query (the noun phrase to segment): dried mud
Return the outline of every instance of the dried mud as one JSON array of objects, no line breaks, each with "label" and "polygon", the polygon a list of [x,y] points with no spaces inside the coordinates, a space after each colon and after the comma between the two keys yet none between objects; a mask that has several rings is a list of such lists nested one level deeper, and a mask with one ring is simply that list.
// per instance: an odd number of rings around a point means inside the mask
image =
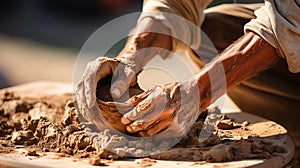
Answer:
[{"label": "dried mud", "polygon": [[[64,98],[57,98],[61,102],[56,102],[47,98],[42,99],[32,98],[22,98],[12,92],[1,92],[0,97],[0,153],[10,153],[21,147],[32,149],[26,154],[29,156],[37,156],[37,152],[54,152],[61,153],[60,157],[72,157],[82,159],[88,159],[90,164],[95,165],[103,165],[107,164],[101,159],[122,159],[129,156],[132,152],[139,156],[143,156],[143,151],[155,148],[159,149],[163,148],[166,144],[151,144],[151,142],[143,141],[136,142],[119,135],[113,134],[108,130],[97,132],[92,130],[97,130],[93,124],[89,123],[80,122],[71,95]],[[208,115],[215,113],[206,111],[201,114],[187,135],[174,147],[164,152],[150,156],[153,159],[176,160],[201,161],[219,162],[258,158],[268,159],[286,151],[283,148],[264,140],[260,135],[251,130],[252,123],[246,122],[238,123],[224,116],[208,139],[202,142],[198,142],[198,137]],[[101,97],[101,100],[104,104],[112,100],[111,97]],[[156,162],[152,160],[147,160],[147,164],[152,165]],[[141,91],[136,87],[133,95]],[[118,120],[122,114],[118,114],[114,119]],[[106,148],[114,149],[112,152],[105,149]],[[103,90],[109,90],[104,88]],[[103,95],[109,95],[108,93]]]}]

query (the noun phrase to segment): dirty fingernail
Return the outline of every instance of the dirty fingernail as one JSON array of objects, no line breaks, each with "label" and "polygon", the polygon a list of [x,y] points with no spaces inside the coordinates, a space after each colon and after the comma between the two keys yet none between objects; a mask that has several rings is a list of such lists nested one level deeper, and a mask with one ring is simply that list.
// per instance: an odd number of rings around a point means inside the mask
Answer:
[{"label": "dirty fingernail", "polygon": [[126,130],[130,133],[134,133],[135,132],[133,128],[129,125],[127,127],[126,125]]},{"label": "dirty fingernail", "polygon": [[125,117],[122,117],[121,119],[121,123],[125,125],[127,125],[131,123],[131,121]]},{"label": "dirty fingernail", "polygon": [[118,88],[113,88],[111,91],[112,97],[119,98],[121,95],[121,90]]}]

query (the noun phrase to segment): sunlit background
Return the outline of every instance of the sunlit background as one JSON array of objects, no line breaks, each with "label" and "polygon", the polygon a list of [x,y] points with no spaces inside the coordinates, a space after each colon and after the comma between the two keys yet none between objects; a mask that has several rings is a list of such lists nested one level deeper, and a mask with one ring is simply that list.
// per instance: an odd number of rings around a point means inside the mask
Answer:
[{"label": "sunlit background", "polygon": [[[76,57],[81,47],[89,36],[103,24],[113,19],[128,13],[141,11],[142,0],[25,0],[5,0],[0,2],[0,88],[33,81],[42,80],[46,80],[68,82],[72,82],[73,70]],[[235,0],[216,0],[209,6],[225,3],[246,3],[262,2],[261,0],[257,1],[251,1],[247,0],[241,1]],[[113,48],[111,55],[116,54],[122,47],[125,41],[122,41],[114,50]]]}]

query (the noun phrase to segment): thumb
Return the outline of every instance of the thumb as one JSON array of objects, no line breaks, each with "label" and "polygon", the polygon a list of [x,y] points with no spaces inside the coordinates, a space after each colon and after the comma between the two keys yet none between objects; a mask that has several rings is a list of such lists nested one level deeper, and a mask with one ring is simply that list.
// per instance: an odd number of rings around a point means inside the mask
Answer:
[{"label": "thumb", "polygon": [[111,90],[110,91],[113,98],[120,98],[129,88],[131,86],[135,85],[137,81],[137,79],[136,75],[134,71],[130,71],[132,72],[126,74],[122,73],[119,73],[118,76],[114,81],[111,86]]},{"label": "thumb", "polygon": [[111,86],[111,90],[110,91],[113,98],[119,98],[125,93],[129,86],[126,81],[120,80],[115,81]]}]

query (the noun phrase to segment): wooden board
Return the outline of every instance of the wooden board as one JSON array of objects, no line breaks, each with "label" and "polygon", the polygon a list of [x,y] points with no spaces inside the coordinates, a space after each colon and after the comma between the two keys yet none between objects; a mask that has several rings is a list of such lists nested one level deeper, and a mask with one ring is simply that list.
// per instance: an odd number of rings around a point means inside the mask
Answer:
[{"label": "wooden board", "polygon": [[[108,167],[154,167],[156,168],[169,166],[174,167],[273,167],[282,167],[288,163],[293,158],[295,146],[291,138],[287,133],[272,141],[276,144],[285,148],[287,152],[267,160],[262,159],[258,159],[219,163],[196,162],[188,161],[168,161],[156,160],[156,163],[149,163],[140,159],[134,159],[110,162]],[[39,167],[57,167],[70,168],[79,167],[77,168],[86,167],[95,167],[88,164],[87,161],[81,161],[70,158],[59,158],[57,153],[39,153],[42,157],[38,157],[24,156],[24,149],[18,149],[16,152],[8,154],[0,154],[0,168],[13,167],[32,167],[30,168]],[[54,82],[35,82],[27,84],[13,87],[1,90],[1,92],[9,90],[13,91],[22,97],[27,97],[52,96],[66,94],[71,95],[73,90],[71,84]],[[263,134],[272,133],[272,128],[281,127],[280,125],[257,116],[242,112],[238,112],[230,113],[226,112],[227,115],[236,120],[244,121],[245,120],[250,121],[256,127],[260,126],[259,131]],[[263,126],[261,128],[261,123],[269,123]]]}]

